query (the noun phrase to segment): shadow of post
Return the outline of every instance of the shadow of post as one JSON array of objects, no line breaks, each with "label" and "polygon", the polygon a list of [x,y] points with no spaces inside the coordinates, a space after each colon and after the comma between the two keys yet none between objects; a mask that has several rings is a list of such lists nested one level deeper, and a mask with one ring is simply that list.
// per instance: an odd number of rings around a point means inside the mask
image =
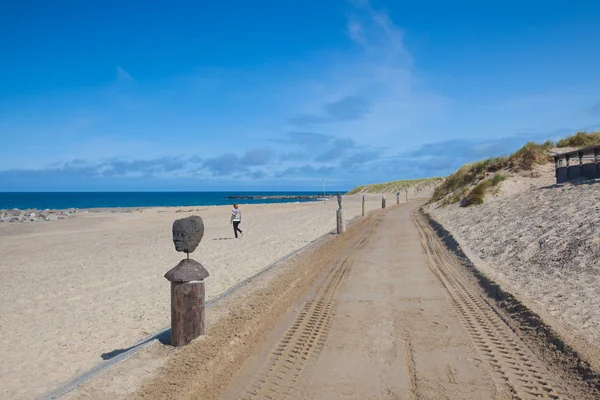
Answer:
[{"label": "shadow of post", "polygon": [[171,345],[171,329],[167,329],[159,333],[142,341],[133,346],[127,348],[117,349],[101,354],[102,360],[109,360],[113,358],[129,351],[145,345],[154,340],[158,340],[162,344],[167,345]]}]

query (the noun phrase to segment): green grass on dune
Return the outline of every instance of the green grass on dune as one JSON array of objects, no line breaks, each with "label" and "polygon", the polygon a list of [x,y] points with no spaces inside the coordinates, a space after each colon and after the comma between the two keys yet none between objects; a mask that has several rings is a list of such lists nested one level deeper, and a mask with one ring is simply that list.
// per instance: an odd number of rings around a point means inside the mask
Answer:
[{"label": "green grass on dune", "polygon": [[462,206],[466,206],[482,204],[487,192],[498,189],[500,184],[506,177],[505,172],[531,171],[537,166],[553,161],[550,150],[555,147],[559,148],[572,147],[579,148],[600,145],[600,131],[588,133],[580,131],[556,142],[548,141],[541,143],[529,142],[511,155],[486,159],[464,165],[446,178],[430,178],[410,180],[401,180],[376,184],[362,185],[351,190],[346,194],[367,193],[392,193],[404,190],[413,186],[429,183],[436,185],[433,196],[428,203],[441,201],[442,205],[460,202]]},{"label": "green grass on dune", "polygon": [[505,175],[498,173],[491,178],[485,179],[477,185],[464,197],[462,205],[464,206],[477,205],[483,204],[485,195],[490,189],[498,186],[502,181],[506,179]]},{"label": "green grass on dune", "polygon": [[443,178],[439,177],[432,178],[426,178],[411,180],[400,180],[394,181],[375,184],[370,184],[358,186],[347,193],[348,195],[360,193],[391,193],[404,190],[409,188],[413,186],[430,183],[434,184],[443,180]]},{"label": "green grass on dune", "polygon": [[586,147],[598,145],[600,144],[600,132],[596,132],[588,133],[583,131],[579,131],[579,132],[560,140],[556,143],[556,147],[562,148],[565,147]]},{"label": "green grass on dune", "polygon": [[[486,190],[499,184],[504,178],[496,178],[498,172],[504,170],[515,172],[532,170],[535,166],[553,161],[548,151],[554,146],[554,142],[548,141],[542,144],[530,142],[514,153],[509,156],[491,158],[464,165],[445,179],[443,183],[436,188],[430,202],[434,202],[442,200],[442,204],[449,204],[465,199],[463,204],[468,205],[481,204]],[[481,187],[468,190],[470,185],[476,184],[491,176],[496,184],[481,183]]]}]

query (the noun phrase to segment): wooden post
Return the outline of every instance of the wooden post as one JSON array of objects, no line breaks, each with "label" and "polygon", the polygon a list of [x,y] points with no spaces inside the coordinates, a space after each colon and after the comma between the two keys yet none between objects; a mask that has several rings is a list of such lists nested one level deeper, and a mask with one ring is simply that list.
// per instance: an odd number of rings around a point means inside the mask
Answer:
[{"label": "wooden post", "polygon": [[581,150],[579,153],[578,151],[579,163],[579,176],[580,178],[583,177],[583,153]]},{"label": "wooden post", "polygon": [[171,344],[176,347],[184,346],[199,336],[204,334],[205,322],[205,288],[204,279],[209,276],[208,271],[199,263],[191,259],[184,259],[175,267],[164,275],[171,283]]},{"label": "wooden post", "polygon": [[567,179],[568,181],[571,177],[570,168],[570,155],[567,154],[565,157],[566,159]]},{"label": "wooden post", "polygon": [[365,217],[366,215],[366,199],[364,195],[363,194],[362,203],[362,217]]},{"label": "wooden post", "polygon": [[340,209],[338,209],[336,213],[337,227],[337,233],[339,234],[345,232],[345,222],[343,218],[343,211]]},{"label": "wooden post", "polygon": [[559,161],[559,157],[555,156],[554,158],[555,164],[555,173],[556,183],[558,183],[558,179]]},{"label": "wooden post", "polygon": [[386,200],[385,196],[386,195],[382,196],[382,209],[385,209],[386,207]]},{"label": "wooden post", "polygon": [[408,202],[408,191],[407,189],[405,193],[406,195],[406,202]]},{"label": "wooden post", "polygon": [[397,204],[400,204],[400,194],[398,191],[396,195],[397,199]]},{"label": "wooden post", "polygon": [[594,151],[594,160],[595,164],[596,178],[600,177],[600,155],[599,148],[595,148]]},{"label": "wooden post", "polygon": [[180,283],[171,282],[171,344],[176,347],[184,346],[199,336],[204,334],[205,326],[205,308],[204,304],[205,300],[205,285],[203,280]]}]

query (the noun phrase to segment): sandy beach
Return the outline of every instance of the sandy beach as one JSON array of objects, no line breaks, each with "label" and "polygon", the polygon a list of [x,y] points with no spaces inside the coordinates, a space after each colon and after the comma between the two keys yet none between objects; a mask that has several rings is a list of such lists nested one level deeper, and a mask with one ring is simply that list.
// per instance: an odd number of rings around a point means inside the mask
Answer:
[{"label": "sandy beach", "polygon": [[[202,263],[211,274],[207,281],[207,300],[211,299],[275,261],[334,229],[337,201],[326,203],[296,203],[242,206],[244,238],[233,241],[233,232],[229,220],[230,206],[173,208],[155,208],[129,213],[95,212],[60,221],[23,224],[5,224],[0,227],[0,274],[3,285],[0,301],[5,306],[0,309],[0,356],[4,361],[0,367],[1,399],[29,399],[38,397],[96,365],[115,352],[128,347],[169,325],[169,285],[163,275],[181,259],[183,255],[174,250],[171,238],[171,225],[174,220],[190,215],[201,215],[206,227],[204,239],[192,257]],[[345,219],[350,220],[361,213],[360,195],[344,200]],[[369,207],[380,207],[380,196],[368,195]]]},{"label": "sandy beach", "polygon": [[344,235],[328,235],[294,257],[288,259],[209,309],[209,323],[205,336],[178,350],[156,342],[69,393],[65,399],[125,400],[212,399],[392,399],[493,399],[522,398],[598,399],[597,392],[550,360],[538,347],[530,348],[532,336],[522,335],[492,305],[461,260],[448,250],[424,217],[416,211],[422,201],[370,212],[368,217],[353,221]]}]

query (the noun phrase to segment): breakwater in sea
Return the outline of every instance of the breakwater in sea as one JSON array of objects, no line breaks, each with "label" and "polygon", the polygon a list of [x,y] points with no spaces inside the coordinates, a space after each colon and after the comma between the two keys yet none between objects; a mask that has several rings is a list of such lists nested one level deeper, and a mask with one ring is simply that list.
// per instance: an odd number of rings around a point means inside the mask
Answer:
[{"label": "breakwater in sea", "polygon": [[[226,199],[237,200],[242,200],[240,199],[249,200],[269,200],[267,199],[276,200],[316,200],[325,198],[322,193],[318,195],[237,195],[227,196]],[[330,195],[327,195],[326,198],[330,198]]]}]

